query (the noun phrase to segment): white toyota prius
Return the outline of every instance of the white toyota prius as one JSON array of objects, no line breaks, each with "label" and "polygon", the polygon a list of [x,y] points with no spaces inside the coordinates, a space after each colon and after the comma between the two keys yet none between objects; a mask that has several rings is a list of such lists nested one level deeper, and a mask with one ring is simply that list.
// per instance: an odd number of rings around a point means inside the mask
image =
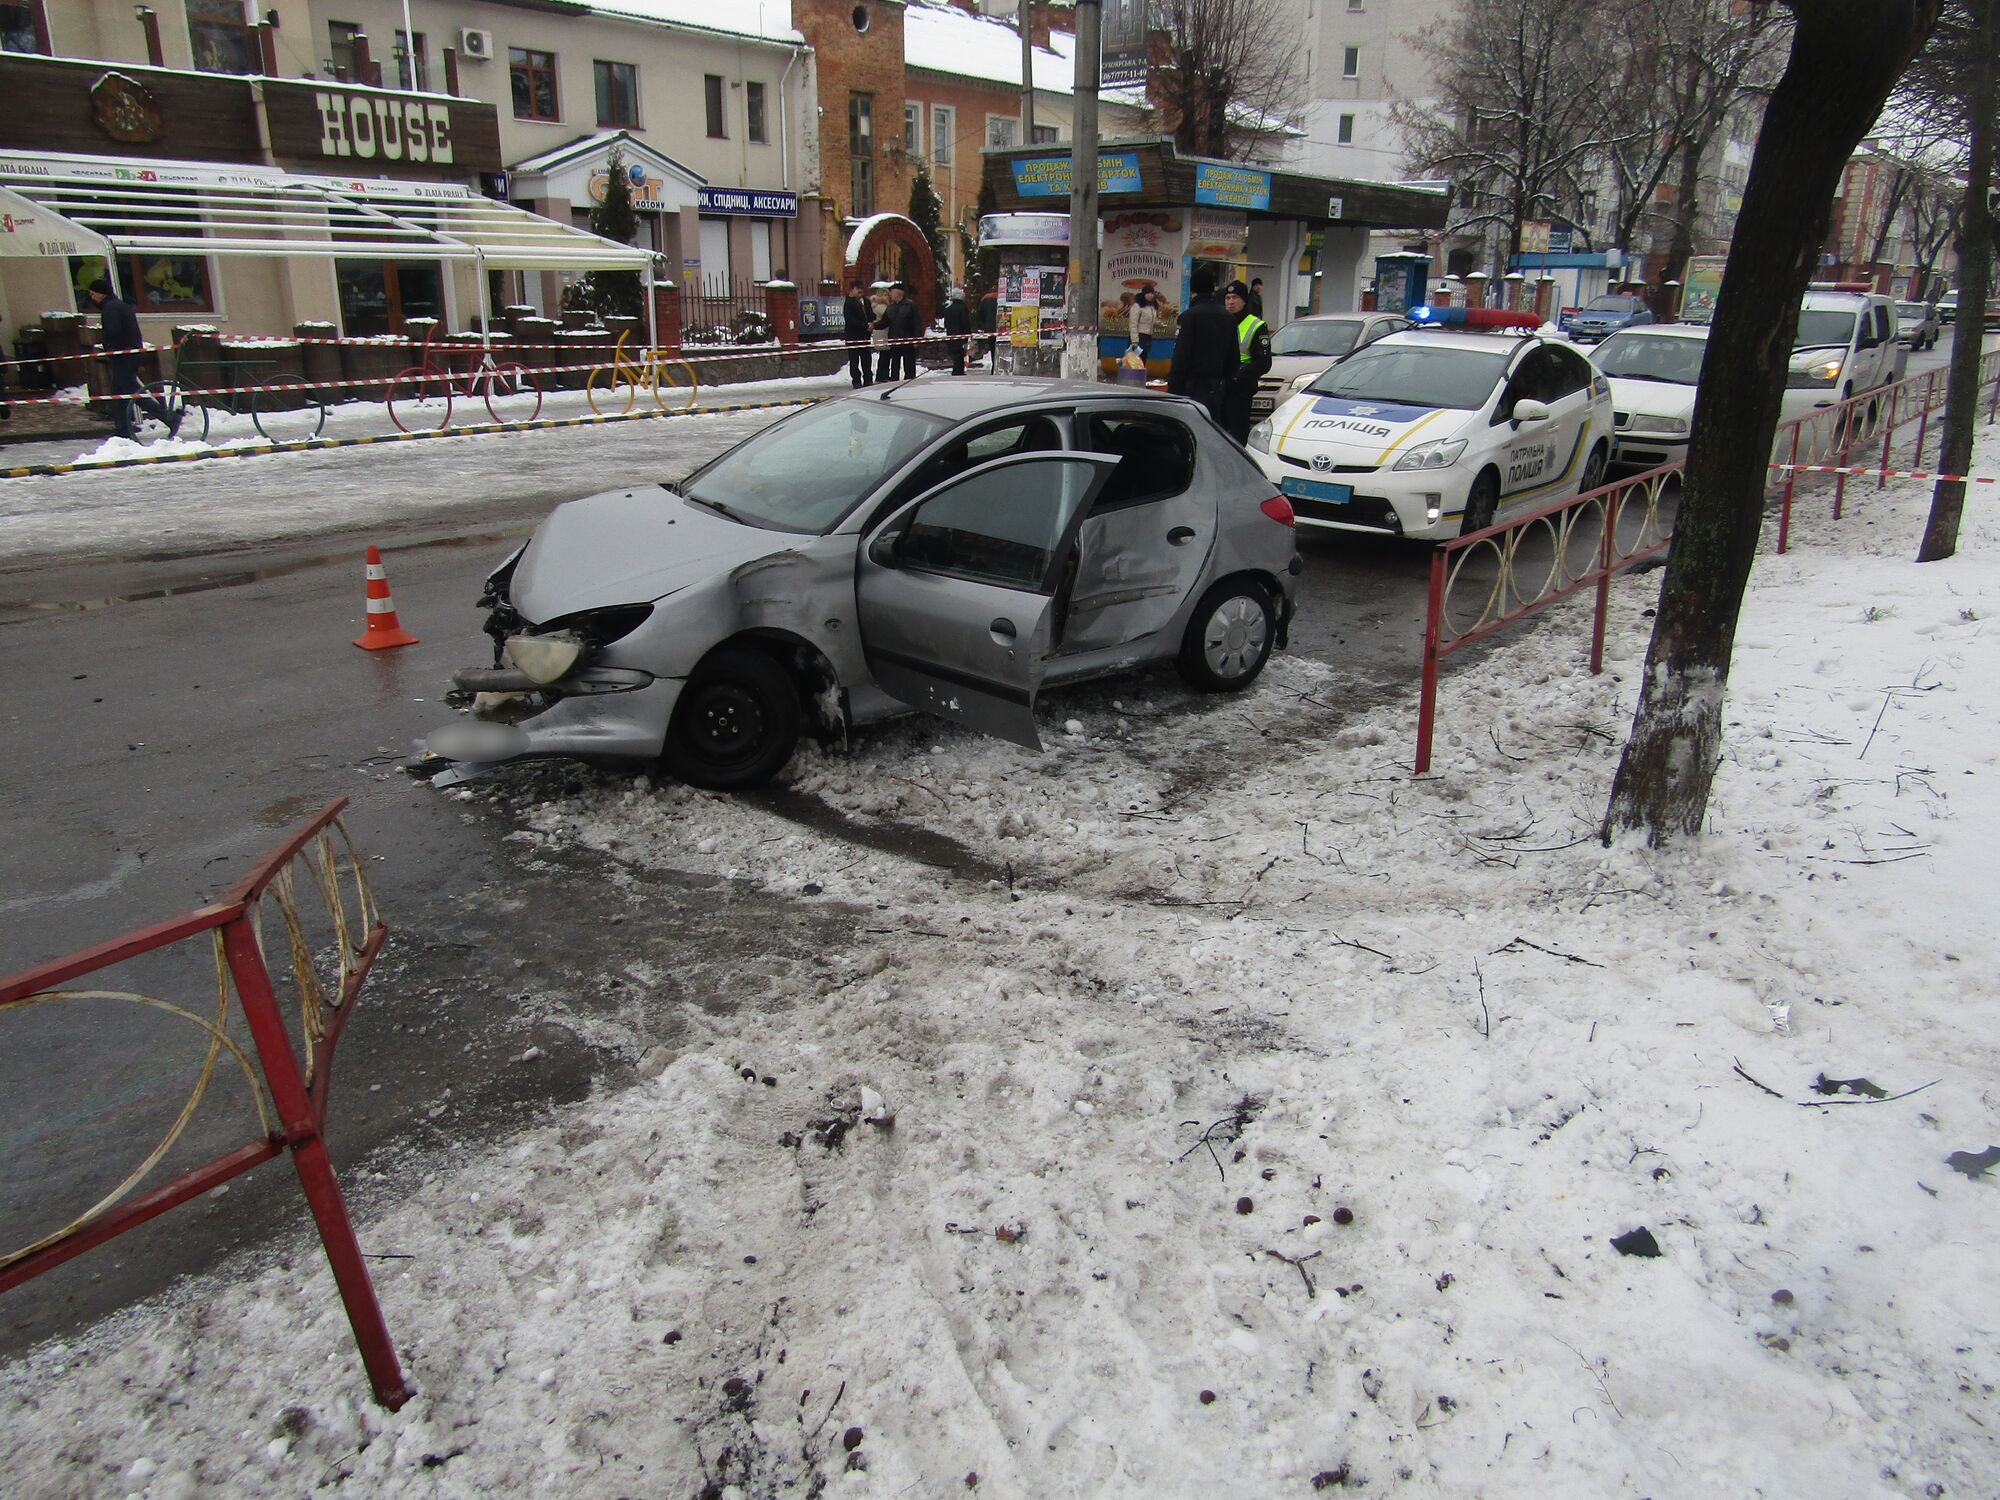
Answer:
[{"label": "white toyota prius", "polygon": [[1523,315],[1422,309],[1472,318],[1474,326],[1421,327],[1388,336],[1337,365],[1281,406],[1249,435],[1252,455],[1291,503],[1299,524],[1435,541],[1483,529],[1499,517],[1603,484],[1611,452],[1614,410],[1609,385],[1584,356],[1560,340],[1532,331]]}]

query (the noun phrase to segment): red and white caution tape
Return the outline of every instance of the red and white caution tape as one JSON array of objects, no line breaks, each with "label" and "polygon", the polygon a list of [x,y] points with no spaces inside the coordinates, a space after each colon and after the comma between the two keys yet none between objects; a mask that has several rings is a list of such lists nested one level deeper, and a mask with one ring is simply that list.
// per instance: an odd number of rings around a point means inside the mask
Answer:
[{"label": "red and white caution tape", "polygon": [[1771,463],[1768,468],[1776,471],[1841,475],[1852,477],[1909,478],[1926,480],[1980,484],[2000,484],[2000,476],[1969,476],[1917,471],[1886,470],[1863,466],[1844,466],[1784,463]]}]

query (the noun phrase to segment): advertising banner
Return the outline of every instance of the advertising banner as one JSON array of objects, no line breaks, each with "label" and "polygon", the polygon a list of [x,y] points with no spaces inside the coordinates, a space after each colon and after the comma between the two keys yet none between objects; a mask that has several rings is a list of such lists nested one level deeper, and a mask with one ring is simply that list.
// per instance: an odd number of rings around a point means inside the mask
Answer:
[{"label": "advertising banner", "polygon": [[1105,0],[1101,13],[1100,91],[1144,86],[1147,78],[1147,0]]},{"label": "advertising banner", "polygon": [[1192,216],[1187,252],[1191,258],[1204,260],[1233,261],[1243,256],[1247,242],[1247,219],[1243,213],[1216,209],[1196,209]]},{"label": "advertising banner", "polygon": [[1154,210],[1113,214],[1105,220],[1104,244],[1100,264],[1100,327],[1110,334],[1126,333],[1132,301],[1140,291],[1150,286],[1162,299],[1155,334],[1170,337],[1182,297],[1181,270],[1188,240],[1186,215],[1184,210]]},{"label": "advertising banner", "polygon": [[1271,172],[1252,168],[1205,162],[1196,165],[1195,202],[1234,208],[1266,210],[1270,207],[1272,180]]},{"label": "advertising banner", "polygon": [[[1049,196],[1068,198],[1071,194],[1074,174],[1072,157],[1067,154],[1014,159],[1011,164],[1015,190],[1022,197]],[[1098,157],[1098,181],[1100,194],[1135,194],[1142,190],[1137,152],[1105,152]]]}]

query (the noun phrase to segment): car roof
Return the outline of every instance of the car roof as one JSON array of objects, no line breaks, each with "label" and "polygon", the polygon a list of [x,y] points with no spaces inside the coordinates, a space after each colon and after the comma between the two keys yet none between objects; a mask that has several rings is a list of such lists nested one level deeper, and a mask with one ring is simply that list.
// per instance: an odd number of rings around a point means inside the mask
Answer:
[{"label": "car roof", "polygon": [[1809,291],[1804,294],[1802,307],[1818,310],[1857,310],[1891,300],[1882,294],[1874,293],[1824,291]]},{"label": "car roof", "polygon": [[1134,387],[1040,377],[989,376],[973,378],[938,375],[901,383],[863,388],[835,399],[850,402],[881,402],[960,422],[1007,410],[1046,404],[1053,401],[1152,401],[1167,405],[1188,405],[1187,399]]},{"label": "car roof", "polygon": [[1395,313],[1361,310],[1344,312],[1312,314],[1292,319],[1290,323],[1321,323],[1355,321],[1379,317],[1401,317],[1403,314]]},{"label": "car roof", "polygon": [[1514,349],[1535,343],[1554,344],[1567,342],[1533,331],[1509,330],[1493,332],[1459,331],[1414,327],[1387,336],[1369,347],[1402,346],[1433,346],[1459,350],[1492,353],[1511,353]]}]

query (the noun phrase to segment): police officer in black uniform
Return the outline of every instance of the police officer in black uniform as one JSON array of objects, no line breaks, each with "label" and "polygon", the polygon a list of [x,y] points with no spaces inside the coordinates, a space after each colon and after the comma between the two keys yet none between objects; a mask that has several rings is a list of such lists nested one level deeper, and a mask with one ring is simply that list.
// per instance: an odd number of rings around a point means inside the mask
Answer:
[{"label": "police officer in black uniform", "polygon": [[1171,394],[1184,395],[1202,403],[1219,425],[1224,425],[1227,394],[1240,362],[1234,321],[1215,296],[1215,273],[1206,267],[1196,270],[1190,279],[1191,303],[1178,319],[1167,385]]}]

